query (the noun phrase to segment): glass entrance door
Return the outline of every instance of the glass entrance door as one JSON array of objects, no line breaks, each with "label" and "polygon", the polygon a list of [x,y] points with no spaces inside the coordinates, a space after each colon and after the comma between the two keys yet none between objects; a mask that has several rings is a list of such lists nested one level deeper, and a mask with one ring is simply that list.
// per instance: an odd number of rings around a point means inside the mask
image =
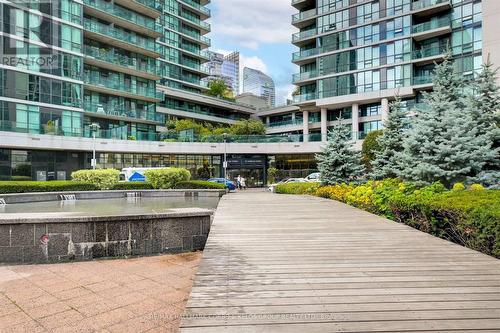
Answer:
[{"label": "glass entrance door", "polygon": [[264,169],[228,169],[228,178],[236,183],[238,175],[245,178],[246,187],[251,188],[260,187],[264,187]]}]

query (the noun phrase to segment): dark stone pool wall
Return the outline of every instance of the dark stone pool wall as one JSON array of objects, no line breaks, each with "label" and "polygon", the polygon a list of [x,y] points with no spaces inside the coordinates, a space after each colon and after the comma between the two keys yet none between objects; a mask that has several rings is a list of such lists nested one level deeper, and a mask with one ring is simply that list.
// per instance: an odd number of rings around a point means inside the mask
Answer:
[{"label": "dark stone pool wall", "polygon": [[168,212],[160,214],[95,217],[46,217],[22,219],[0,220],[0,263],[48,263],[89,260],[100,258],[185,252],[203,249],[210,230],[212,211],[204,209],[192,208],[173,209]]}]

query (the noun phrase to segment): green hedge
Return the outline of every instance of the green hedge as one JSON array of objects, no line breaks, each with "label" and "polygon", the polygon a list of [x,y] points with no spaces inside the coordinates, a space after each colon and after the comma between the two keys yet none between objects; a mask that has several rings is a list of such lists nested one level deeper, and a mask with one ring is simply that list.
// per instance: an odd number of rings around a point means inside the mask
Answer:
[{"label": "green hedge", "polygon": [[119,182],[120,171],[113,169],[98,169],[94,170],[79,170],[72,173],[71,176],[74,181],[89,183],[96,185],[99,189],[106,190],[113,188],[113,186]]},{"label": "green hedge", "polygon": [[190,172],[186,169],[182,168],[167,168],[163,169],[157,169],[147,170],[144,174],[146,178],[148,183],[152,185],[154,189],[169,189],[173,188],[176,184],[190,180],[191,176]]},{"label": "green hedge", "polygon": [[500,258],[500,190],[474,191],[465,191],[440,193],[430,198],[422,196],[398,197],[392,198],[389,203],[396,220],[418,229],[487,254]]},{"label": "green hedge", "polygon": [[149,190],[153,189],[153,187],[150,183],[146,182],[120,182],[116,184],[110,189],[115,190]]},{"label": "green hedge", "polygon": [[213,189],[222,190],[226,188],[227,187],[223,184],[216,183],[212,182],[196,180],[192,180],[194,181],[185,181],[177,183],[173,188],[176,189]]},{"label": "green hedge", "polygon": [[370,181],[362,185],[344,184],[329,186],[315,187],[315,184],[299,183],[284,184],[277,187],[277,193],[296,194],[310,194],[343,202],[361,209],[390,218],[420,230],[457,243],[493,256],[500,258],[500,190],[486,190],[474,185],[467,190],[455,185],[454,190],[448,190],[439,182],[426,187],[418,188],[412,184],[402,182],[396,179],[387,179],[382,181]]},{"label": "green hedge", "polygon": [[11,176],[11,181],[32,181],[32,177],[28,176]]},{"label": "green hedge", "polygon": [[281,184],[276,186],[275,192],[281,194],[296,194],[300,195],[305,194],[314,194],[315,192],[318,188],[320,186],[319,183],[288,183],[286,184]]},{"label": "green hedge", "polygon": [[45,192],[86,191],[95,191],[100,189],[96,186],[89,183],[84,183],[72,181],[39,181],[0,181],[0,194],[15,193]]}]

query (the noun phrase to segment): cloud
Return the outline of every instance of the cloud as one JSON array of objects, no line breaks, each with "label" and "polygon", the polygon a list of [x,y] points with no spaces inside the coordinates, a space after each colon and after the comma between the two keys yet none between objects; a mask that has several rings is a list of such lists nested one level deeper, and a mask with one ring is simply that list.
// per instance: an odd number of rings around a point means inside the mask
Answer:
[{"label": "cloud", "polygon": [[294,29],[291,24],[291,16],[294,12],[293,8],[290,4],[290,0],[218,0],[213,2],[217,9],[213,11],[212,24],[212,31],[214,35],[218,35],[224,36],[229,39],[234,43],[247,48],[254,49],[258,49],[261,43],[289,43]]}]

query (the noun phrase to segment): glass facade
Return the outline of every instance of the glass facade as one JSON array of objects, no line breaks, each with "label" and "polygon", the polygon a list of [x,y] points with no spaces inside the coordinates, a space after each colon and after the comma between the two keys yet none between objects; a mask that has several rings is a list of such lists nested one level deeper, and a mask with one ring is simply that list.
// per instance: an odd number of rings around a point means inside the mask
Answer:
[{"label": "glass facade", "polygon": [[368,92],[429,83],[429,75],[433,67],[432,62],[422,60],[431,57],[438,62],[449,46],[457,64],[457,71],[471,76],[480,67],[482,44],[482,11],[481,0],[418,1],[408,0],[362,1],[320,0],[316,1],[307,1],[293,18],[294,23],[302,30],[294,35],[293,42],[300,50],[293,55],[293,59],[300,67],[300,73],[294,76],[294,83],[299,86],[300,93],[296,98],[296,102]]},{"label": "glass facade", "polygon": [[275,88],[275,84],[272,78],[260,71],[253,69],[245,67],[243,70],[243,93],[251,93],[257,96],[262,97],[265,99],[270,107],[274,107],[276,101]]}]

